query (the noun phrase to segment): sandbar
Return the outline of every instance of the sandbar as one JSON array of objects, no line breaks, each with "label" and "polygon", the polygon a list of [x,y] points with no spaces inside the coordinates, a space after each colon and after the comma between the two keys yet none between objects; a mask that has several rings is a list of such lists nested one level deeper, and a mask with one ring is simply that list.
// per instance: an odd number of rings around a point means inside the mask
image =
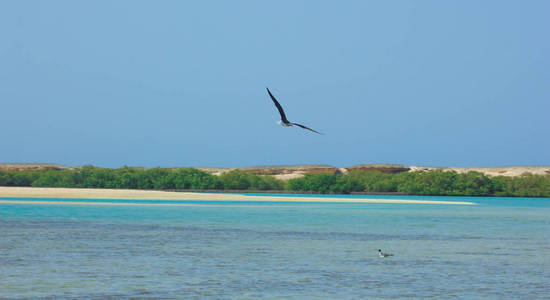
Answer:
[{"label": "sandbar", "polygon": [[[178,192],[153,191],[145,190],[113,189],[91,189],[69,188],[46,188],[24,187],[0,187],[0,197],[5,198],[45,198],[78,199],[100,199],[143,200],[169,200],[192,201],[238,201],[261,202],[308,202],[353,203],[388,203],[411,204],[439,204],[462,205],[475,205],[475,203],[459,201],[438,201],[407,199],[348,198],[320,197],[271,196],[264,196],[240,194],[214,193]],[[19,200],[3,199],[0,203],[22,203],[23,199]],[[39,203],[33,199],[32,203]]]}]

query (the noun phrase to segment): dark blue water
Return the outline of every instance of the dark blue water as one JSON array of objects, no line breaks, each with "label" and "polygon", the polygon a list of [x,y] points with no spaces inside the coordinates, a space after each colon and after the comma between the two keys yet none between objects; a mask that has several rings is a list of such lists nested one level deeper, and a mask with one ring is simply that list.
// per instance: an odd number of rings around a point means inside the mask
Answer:
[{"label": "dark blue water", "polygon": [[[550,298],[550,199],[435,197],[382,197],[389,198],[440,200],[477,202],[474,206],[406,204],[303,203],[165,201],[179,206],[155,206],[151,200],[148,206],[68,205],[61,202],[54,204],[0,204],[0,298],[148,298],[210,298],[214,299],[303,298],[349,299],[372,298],[546,299]],[[380,248],[395,255],[390,258],[379,258],[376,251]],[[97,200],[101,202],[129,203],[137,201],[121,200]],[[75,201],[94,202],[90,200],[70,200]]]}]

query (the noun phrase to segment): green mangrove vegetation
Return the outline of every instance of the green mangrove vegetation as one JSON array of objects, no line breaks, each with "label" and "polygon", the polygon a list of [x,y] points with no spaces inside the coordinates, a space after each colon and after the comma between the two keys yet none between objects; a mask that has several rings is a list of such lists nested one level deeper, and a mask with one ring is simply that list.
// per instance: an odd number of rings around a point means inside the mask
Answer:
[{"label": "green mangrove vegetation", "polygon": [[127,167],[112,169],[85,166],[80,168],[62,170],[0,171],[0,186],[64,187],[69,188],[98,188],[160,190],[261,190],[294,191],[321,193],[343,193],[360,192],[383,193],[398,193],[410,195],[490,196],[543,197],[550,197],[550,175],[539,175],[527,174],[517,177],[489,177],[479,172],[459,173],[452,171],[435,170],[430,171],[405,172],[394,174],[383,173],[376,171],[352,171],[346,174],[307,174],[303,177],[283,181],[268,175],[259,175],[239,170],[235,170],[216,176],[194,168],[182,168],[178,169],[160,168],[147,169]]},{"label": "green mangrove vegetation", "polygon": [[527,174],[517,177],[507,177],[501,176],[489,177],[479,172],[458,173],[453,171],[434,170],[430,171],[406,172],[395,174],[390,174],[373,171],[353,171],[343,175],[307,175],[303,177],[289,180],[286,185],[289,190],[308,191],[326,193],[341,193],[360,192],[383,193],[400,193],[410,195],[472,196],[501,196],[524,197],[550,197],[550,175],[537,175]]}]

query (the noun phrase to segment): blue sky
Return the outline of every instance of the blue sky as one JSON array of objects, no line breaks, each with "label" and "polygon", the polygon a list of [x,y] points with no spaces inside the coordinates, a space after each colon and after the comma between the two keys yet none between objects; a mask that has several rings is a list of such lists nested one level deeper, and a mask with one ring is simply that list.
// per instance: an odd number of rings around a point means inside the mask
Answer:
[{"label": "blue sky", "polygon": [[[550,165],[550,76],[549,1],[290,1],[0,1],[0,162],[45,162],[76,166],[87,164],[105,167],[136,166],[218,166],[222,167],[287,164],[328,164],[341,167],[362,163],[399,163],[408,165],[461,166]],[[325,133],[324,137],[298,128],[282,128],[275,123],[280,117],[264,89],[267,85],[285,108],[289,120],[306,125]]]}]

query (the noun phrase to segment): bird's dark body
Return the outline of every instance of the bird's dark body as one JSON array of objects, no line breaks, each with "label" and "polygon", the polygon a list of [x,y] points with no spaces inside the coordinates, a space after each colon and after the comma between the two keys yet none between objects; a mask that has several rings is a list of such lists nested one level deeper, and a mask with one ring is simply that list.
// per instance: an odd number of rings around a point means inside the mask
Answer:
[{"label": "bird's dark body", "polygon": [[270,91],[269,88],[266,88],[270,97],[275,105],[279,112],[281,117],[281,121],[282,125],[287,127],[290,126],[297,126],[304,129],[320,134],[323,134],[321,133],[316,131],[306,126],[299,124],[290,122],[286,117],[285,113],[281,105],[280,104]]}]

